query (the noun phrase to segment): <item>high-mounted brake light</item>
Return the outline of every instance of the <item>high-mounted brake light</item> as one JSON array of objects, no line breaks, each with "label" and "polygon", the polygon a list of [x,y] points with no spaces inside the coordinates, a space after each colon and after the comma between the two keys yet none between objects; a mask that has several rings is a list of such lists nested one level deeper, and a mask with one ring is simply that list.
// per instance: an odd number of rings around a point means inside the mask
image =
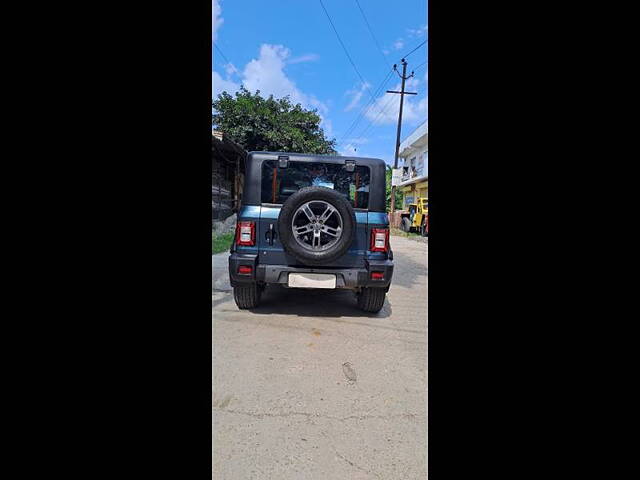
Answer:
[{"label": "high-mounted brake light", "polygon": [[375,252],[385,252],[389,250],[389,229],[373,228],[371,231],[370,251]]},{"label": "high-mounted brake light", "polygon": [[245,222],[238,222],[236,229],[236,244],[240,246],[255,246],[255,222]]}]

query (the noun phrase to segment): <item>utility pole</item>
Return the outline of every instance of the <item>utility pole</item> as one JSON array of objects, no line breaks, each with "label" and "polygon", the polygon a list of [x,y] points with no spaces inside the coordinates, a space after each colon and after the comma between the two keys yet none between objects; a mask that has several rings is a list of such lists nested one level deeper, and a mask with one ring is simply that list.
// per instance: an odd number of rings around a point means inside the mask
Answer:
[{"label": "utility pole", "polygon": [[[394,170],[398,168],[398,157],[399,153],[403,107],[404,95],[417,95],[417,92],[405,92],[405,81],[414,76],[414,72],[412,70],[411,75],[407,76],[406,73],[407,64],[406,60],[402,57],[401,62],[403,70],[401,77],[401,92],[387,90],[386,93],[400,94],[400,104],[397,131],[396,147],[395,151]],[[395,198],[396,186],[392,186],[391,199],[391,212],[395,212]],[[397,65],[394,64],[394,70],[400,75],[397,70]]]}]

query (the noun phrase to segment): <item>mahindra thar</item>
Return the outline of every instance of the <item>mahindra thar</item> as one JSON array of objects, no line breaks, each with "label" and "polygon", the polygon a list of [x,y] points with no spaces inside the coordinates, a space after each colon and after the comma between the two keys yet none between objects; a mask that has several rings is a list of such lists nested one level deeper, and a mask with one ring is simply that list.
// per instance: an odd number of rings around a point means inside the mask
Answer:
[{"label": "mahindra thar", "polygon": [[350,289],[356,294],[358,306],[366,312],[377,312],[382,309],[393,273],[393,255],[389,242],[389,224],[386,212],[385,163],[379,159],[270,152],[251,152],[247,155],[242,203],[238,213],[235,240],[231,247],[229,259],[229,274],[236,304],[241,309],[257,308],[264,286],[277,284],[290,288]]}]

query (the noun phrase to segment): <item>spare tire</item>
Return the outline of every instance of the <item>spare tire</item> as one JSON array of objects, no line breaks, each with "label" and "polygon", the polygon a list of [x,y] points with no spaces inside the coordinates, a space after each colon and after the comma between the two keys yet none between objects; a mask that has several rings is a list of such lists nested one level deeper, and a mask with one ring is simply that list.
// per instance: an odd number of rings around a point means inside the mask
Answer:
[{"label": "spare tire", "polygon": [[330,188],[315,186],[300,189],[285,201],[281,209],[278,220],[278,229],[281,242],[285,250],[303,264],[315,266],[320,266],[337,259],[346,253],[354,239],[356,226],[355,214],[352,206],[345,196]]}]

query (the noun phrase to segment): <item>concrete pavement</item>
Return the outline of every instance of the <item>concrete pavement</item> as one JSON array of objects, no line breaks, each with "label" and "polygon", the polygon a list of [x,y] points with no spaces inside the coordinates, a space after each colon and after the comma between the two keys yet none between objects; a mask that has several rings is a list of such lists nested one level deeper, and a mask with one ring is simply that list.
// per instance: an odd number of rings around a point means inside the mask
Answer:
[{"label": "concrete pavement", "polygon": [[383,310],[377,314],[366,314],[357,308],[354,295],[349,291],[303,290],[268,287],[263,296],[261,306],[254,311],[241,311],[235,306],[227,272],[227,252],[213,257],[213,478],[223,480],[268,479],[288,480],[311,479],[333,480],[350,479],[426,479],[427,393],[427,244],[401,237],[391,236],[395,267],[393,281]]}]

